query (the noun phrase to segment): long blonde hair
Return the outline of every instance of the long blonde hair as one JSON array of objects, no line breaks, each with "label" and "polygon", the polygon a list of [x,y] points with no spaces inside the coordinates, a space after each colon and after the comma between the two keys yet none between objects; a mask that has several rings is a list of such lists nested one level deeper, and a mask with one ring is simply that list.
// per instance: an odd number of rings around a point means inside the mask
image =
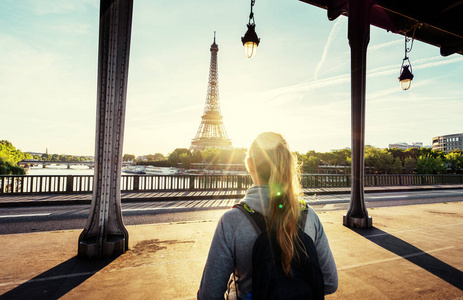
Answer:
[{"label": "long blonde hair", "polygon": [[297,222],[300,215],[300,208],[299,197],[301,192],[300,175],[297,159],[294,154],[290,151],[287,142],[280,134],[271,132],[266,132],[259,135],[254,141],[248,150],[246,162],[248,170],[253,169],[261,182],[268,184],[270,201],[267,220],[268,232],[276,235],[276,240],[281,249],[281,258],[283,270],[287,274],[291,273],[290,265],[295,253],[295,249],[298,245],[297,226]]}]

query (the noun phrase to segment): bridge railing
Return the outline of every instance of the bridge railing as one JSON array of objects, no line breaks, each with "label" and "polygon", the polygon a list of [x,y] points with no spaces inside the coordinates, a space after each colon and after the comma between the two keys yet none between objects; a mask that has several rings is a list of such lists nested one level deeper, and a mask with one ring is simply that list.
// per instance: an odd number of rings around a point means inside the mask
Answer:
[{"label": "bridge railing", "polygon": [[121,191],[151,191],[174,190],[225,190],[246,189],[252,186],[252,181],[250,175],[167,175],[123,175],[121,178]]},{"label": "bridge railing", "polygon": [[[162,191],[201,190],[239,190],[246,189],[252,186],[252,181],[250,175],[137,175],[121,175],[121,191],[125,192],[136,191]],[[0,195],[13,194],[73,193],[91,193],[93,189],[93,175],[36,175],[32,176],[22,175],[1,175],[0,180]],[[389,175],[370,175],[365,175],[365,186],[395,186],[418,185],[463,184],[463,175],[419,175],[411,174]],[[301,179],[303,188],[340,187],[350,187],[351,181],[351,175],[317,174],[304,174]]]}]

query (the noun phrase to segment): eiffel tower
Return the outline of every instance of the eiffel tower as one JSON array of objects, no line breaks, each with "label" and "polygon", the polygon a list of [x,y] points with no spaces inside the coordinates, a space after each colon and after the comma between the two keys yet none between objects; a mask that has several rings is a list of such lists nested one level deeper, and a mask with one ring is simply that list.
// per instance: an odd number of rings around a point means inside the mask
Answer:
[{"label": "eiffel tower", "polygon": [[218,87],[218,73],[217,60],[218,46],[215,41],[215,31],[214,34],[214,41],[210,48],[211,54],[208,88],[204,112],[201,118],[201,122],[195,138],[191,141],[190,151],[199,150],[203,150],[209,147],[214,147],[224,149],[231,149],[232,145],[231,141],[228,137],[222,120],[223,118],[220,111]]}]

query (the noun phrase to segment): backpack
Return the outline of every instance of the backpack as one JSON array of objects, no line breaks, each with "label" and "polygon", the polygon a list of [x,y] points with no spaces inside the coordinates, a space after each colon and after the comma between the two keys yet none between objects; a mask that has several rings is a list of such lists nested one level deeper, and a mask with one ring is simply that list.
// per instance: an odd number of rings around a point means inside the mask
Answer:
[{"label": "backpack", "polygon": [[278,245],[275,237],[268,237],[264,216],[254,211],[245,205],[238,204],[234,206],[239,209],[246,215],[253,225],[259,235],[254,244],[252,258],[252,300],[258,300],[263,299],[267,300],[278,299],[324,299],[324,282],[314,242],[303,230],[306,222],[308,210],[307,206],[301,213],[301,217],[298,221],[298,236],[302,243],[304,249],[296,248],[296,254],[291,262],[291,268],[292,276],[288,276],[284,273],[281,262],[281,251],[279,247],[274,245]]}]

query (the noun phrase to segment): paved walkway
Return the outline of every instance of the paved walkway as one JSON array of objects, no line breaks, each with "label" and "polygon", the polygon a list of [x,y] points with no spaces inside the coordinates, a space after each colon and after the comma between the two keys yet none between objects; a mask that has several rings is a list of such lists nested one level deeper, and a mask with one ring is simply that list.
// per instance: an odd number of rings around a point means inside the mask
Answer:
[{"label": "paved walkway", "polygon": [[[121,192],[122,202],[135,202],[165,200],[192,200],[215,199],[238,199],[243,197],[245,190],[226,190],[212,191],[180,191],[158,192]],[[53,194],[31,195],[22,195],[0,194],[0,207],[34,206],[39,205],[53,205],[76,204],[91,204],[92,194],[87,194]],[[463,184],[455,184],[451,185],[433,185],[411,186],[395,186],[373,187],[365,187],[365,193],[409,191],[437,190],[440,189],[463,189]],[[340,187],[336,188],[309,188],[303,190],[306,195],[346,194],[350,193],[350,187]]]},{"label": "paved walkway", "polygon": [[[76,258],[78,237],[81,230],[5,235],[0,235],[0,299],[112,299],[195,299],[202,272],[217,220],[199,222],[128,226],[130,250],[115,259],[103,261]],[[319,216],[324,226],[337,264],[339,275],[339,290],[326,299],[463,299],[463,203],[441,203],[421,205],[368,209],[373,219],[374,229],[354,230],[342,226],[343,211],[320,212]]]}]

